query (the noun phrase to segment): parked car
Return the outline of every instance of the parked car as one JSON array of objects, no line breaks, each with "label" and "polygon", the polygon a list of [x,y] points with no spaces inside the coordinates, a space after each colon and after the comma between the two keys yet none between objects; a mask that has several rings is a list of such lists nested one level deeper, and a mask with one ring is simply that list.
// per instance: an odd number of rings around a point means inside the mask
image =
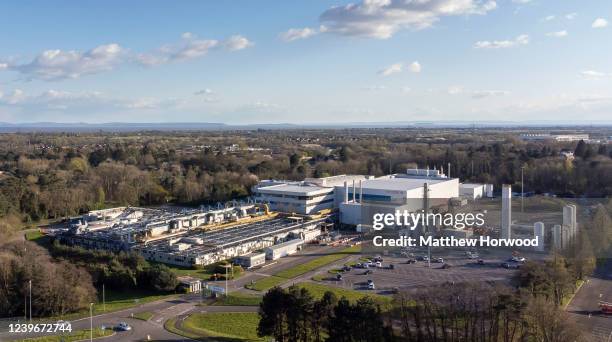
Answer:
[{"label": "parked car", "polygon": [[342,280],[343,277],[342,276],[339,272],[336,276],[337,281],[338,280]]},{"label": "parked car", "polygon": [[513,263],[505,262],[501,264],[501,267],[508,269],[516,269],[520,268],[520,265],[516,263]]},{"label": "parked car", "polygon": [[477,264],[482,265],[486,264],[485,263],[483,259],[479,259],[477,262]]},{"label": "parked car", "polygon": [[393,270],[395,268],[394,265],[395,264],[389,264],[388,267],[388,269]]},{"label": "parked car", "polygon": [[407,264],[411,264],[416,263],[416,260],[411,258],[406,261]]},{"label": "parked car", "polygon": [[346,272],[351,271],[352,268],[349,266],[346,265],[341,269]]},{"label": "parked car", "polygon": [[440,257],[436,258],[434,258],[433,261],[437,263],[444,263],[444,259]]},{"label": "parked car", "polygon": [[373,281],[370,279],[366,281],[368,282],[367,283],[368,289],[373,290],[375,289],[375,285]]},{"label": "parked car", "polygon": [[376,268],[377,267],[378,268],[382,268],[382,262],[378,261],[375,263]]},{"label": "parked car", "polygon": [[511,261],[518,262],[524,262],[527,260],[523,257],[519,256],[513,256],[511,259]]},{"label": "parked car", "polygon": [[373,260],[376,262],[382,262],[384,261],[382,257],[380,256],[376,256]]},{"label": "parked car", "polygon": [[370,270],[366,270],[363,274],[364,275],[368,275],[374,273]]}]

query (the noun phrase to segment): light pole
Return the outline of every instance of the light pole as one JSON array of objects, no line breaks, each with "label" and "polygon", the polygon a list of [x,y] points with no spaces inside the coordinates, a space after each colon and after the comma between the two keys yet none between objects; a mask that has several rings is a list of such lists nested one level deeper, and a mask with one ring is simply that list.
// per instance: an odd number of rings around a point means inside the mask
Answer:
[{"label": "light pole", "polygon": [[103,282],[102,289],[103,305],[103,310],[105,313],[105,285]]},{"label": "light pole", "polygon": [[29,280],[29,320],[32,321],[32,280]]},{"label": "light pole", "polygon": [[525,212],[524,211],[524,170],[525,166],[523,165],[521,168],[521,213]]},{"label": "light pole", "polygon": [[93,340],[93,307],[94,303],[90,303],[90,342]]}]

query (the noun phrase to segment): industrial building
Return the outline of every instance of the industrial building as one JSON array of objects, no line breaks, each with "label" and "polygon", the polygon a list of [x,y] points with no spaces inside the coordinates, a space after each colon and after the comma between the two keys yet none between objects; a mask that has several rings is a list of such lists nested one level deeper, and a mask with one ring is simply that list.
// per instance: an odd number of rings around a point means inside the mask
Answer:
[{"label": "industrial building", "polygon": [[271,246],[265,249],[266,259],[271,260],[276,260],[283,257],[297,253],[302,247],[305,241],[301,239],[293,239],[295,240],[290,240],[283,243]]},{"label": "industrial building", "polygon": [[451,178],[440,169],[407,169],[405,173],[399,173],[378,177],[362,175],[342,175],[320,178],[307,178],[302,182],[290,181],[264,180],[253,188],[256,201],[268,204],[271,209],[290,213],[313,214],[325,209],[338,211],[339,215],[339,223],[356,226],[369,224],[368,220],[373,212],[393,212],[397,210],[408,210],[413,211],[422,209],[424,205],[423,198],[428,197],[428,207],[445,204],[452,199],[464,198],[473,200],[493,196],[493,186],[489,184],[460,184],[458,178]]},{"label": "industrial building", "polygon": [[[213,208],[175,212],[161,209],[135,208],[116,208],[92,212],[71,221],[70,225],[59,237],[63,243],[80,246],[90,249],[101,249],[115,251],[136,251],[148,260],[183,266],[206,265],[236,257],[247,255],[255,251],[289,240],[299,239],[306,242],[316,239],[321,233],[321,226],[327,218],[311,219],[293,216],[288,217],[269,212],[264,204],[248,203],[233,207]],[[252,267],[259,263],[260,259],[254,258],[249,261]]]},{"label": "industrial building", "polygon": [[252,253],[234,258],[234,264],[239,265],[246,269],[248,269],[259,266],[265,264],[266,260],[266,253],[258,252],[254,252]]}]

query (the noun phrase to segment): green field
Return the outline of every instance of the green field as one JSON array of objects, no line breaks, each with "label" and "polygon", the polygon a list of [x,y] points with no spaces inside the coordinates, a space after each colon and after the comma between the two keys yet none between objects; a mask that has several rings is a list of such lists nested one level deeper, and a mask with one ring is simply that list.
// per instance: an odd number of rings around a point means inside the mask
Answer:
[{"label": "green field", "polygon": [[278,272],[276,276],[288,279],[294,278],[301,275],[344,258],[352,254],[358,253],[362,250],[360,245],[354,245],[356,246],[349,247],[337,252],[314,259],[310,261],[282,271]]},{"label": "green field", "polygon": [[33,230],[35,231],[29,231],[24,234],[26,240],[33,242],[44,248],[49,248],[51,244],[52,240],[51,237],[47,236],[43,234],[38,230]]},{"label": "green field", "polygon": [[245,285],[247,288],[259,291],[265,291],[282,283],[316,269],[342,259],[352,254],[358,253],[362,250],[360,245],[355,245],[333,253],[312,260],[303,264],[298,265],[279,272],[273,276],[257,281],[253,284]]},{"label": "green field", "polygon": [[[231,338],[240,340],[253,341],[265,341],[257,336],[257,328],[259,321],[259,315],[256,313],[214,313],[200,314],[196,313],[188,317],[183,324],[183,330],[187,330],[191,334],[197,334],[202,336]],[[231,331],[231,334],[226,333]]]},{"label": "green field", "polygon": [[145,321],[147,321],[152,318],[154,314],[152,312],[144,311],[146,312],[141,312],[133,314],[133,318],[139,319]]},{"label": "green field", "polygon": [[[106,290],[106,305],[104,306],[102,302],[102,294],[99,290],[98,297],[98,302],[93,305],[93,314],[95,315],[122,310],[137,306],[143,304],[159,300],[176,296],[176,294],[160,294],[153,292],[132,290],[120,291],[121,292]],[[55,319],[72,320],[89,316],[89,309],[85,309],[75,313],[53,317]]]},{"label": "green field", "polygon": [[235,293],[231,293],[226,297],[219,297],[212,305],[231,306],[258,306],[262,300],[262,296],[256,296],[242,293],[238,292],[233,292]]},{"label": "green field", "polygon": [[330,291],[334,293],[338,298],[345,297],[351,302],[355,302],[360,299],[366,297],[370,297],[376,302],[382,305],[386,305],[390,304],[392,299],[389,297],[375,294],[371,294],[358,291],[341,288],[314,283],[306,282],[297,284],[297,286],[307,289],[316,300],[322,298],[325,292]]},{"label": "green field", "polygon": [[[172,272],[178,276],[189,276],[197,278],[204,280],[211,280],[211,278],[215,273],[215,269],[219,263],[208,265],[201,268],[184,267],[180,266],[167,264],[162,264],[169,268]],[[238,278],[244,274],[242,268],[238,266],[234,266],[234,279]],[[225,275],[224,273],[219,273],[223,280]],[[231,280],[231,270],[228,270],[230,278]]]},{"label": "green field", "polygon": [[283,278],[275,276],[271,276],[264,278],[253,283],[254,284],[249,284],[245,285],[245,287],[253,290],[260,291],[265,291],[273,287],[281,284],[287,281],[288,279]]},{"label": "green field", "polygon": [[[90,330],[80,330],[64,334],[60,334],[51,336],[45,336],[34,338],[23,339],[17,341],[24,342],[58,342],[62,341],[67,342],[76,341],[89,340],[90,336]],[[111,330],[103,330],[99,328],[95,328],[93,331],[93,339],[97,338],[109,336],[115,333]]]}]

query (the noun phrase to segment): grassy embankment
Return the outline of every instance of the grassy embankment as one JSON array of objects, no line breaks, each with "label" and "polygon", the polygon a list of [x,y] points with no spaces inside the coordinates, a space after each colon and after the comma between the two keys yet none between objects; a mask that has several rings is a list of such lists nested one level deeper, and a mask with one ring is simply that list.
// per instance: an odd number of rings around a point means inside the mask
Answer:
[{"label": "grassy embankment", "polygon": [[250,289],[260,291],[265,291],[273,287],[281,284],[306,273],[342,259],[352,254],[360,253],[361,249],[361,245],[355,245],[333,253],[314,259],[310,261],[279,272],[269,277],[264,278],[252,284],[244,285]]}]

